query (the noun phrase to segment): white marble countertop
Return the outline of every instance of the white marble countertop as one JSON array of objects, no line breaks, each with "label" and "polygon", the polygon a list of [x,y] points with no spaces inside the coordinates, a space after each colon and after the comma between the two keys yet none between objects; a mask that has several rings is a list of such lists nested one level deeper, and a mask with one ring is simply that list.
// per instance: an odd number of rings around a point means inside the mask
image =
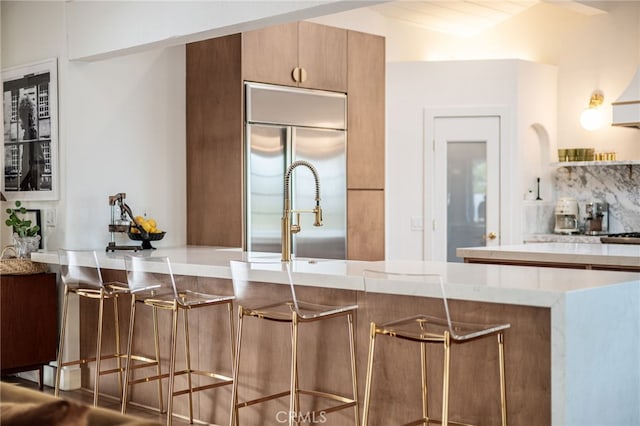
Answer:
[{"label": "white marble countertop", "polygon": [[526,234],[524,237],[524,242],[527,243],[553,242],[570,243],[578,243],[601,244],[600,240],[601,236],[597,236],[580,234],[569,235],[555,234]]},{"label": "white marble countertop", "polygon": [[543,243],[531,243],[533,244],[511,245],[488,247],[457,248],[457,257],[491,260],[525,261],[600,265],[628,267],[640,267],[640,245],[620,244]]},{"label": "white marble countertop", "polygon": [[[295,284],[356,290],[364,290],[362,275],[363,269],[372,269],[402,272],[425,272],[442,274],[446,279],[448,297],[455,299],[545,307],[551,307],[565,293],[631,282],[640,283],[640,273],[630,272],[595,271],[554,268],[538,268],[514,266],[414,261],[392,261],[370,262],[320,259],[298,259],[293,261],[293,275]],[[280,254],[247,252],[235,249],[195,246],[140,251],[136,255],[151,256],[169,256],[174,273],[178,275],[224,278],[231,278],[229,260],[279,260]],[[367,291],[381,293],[435,297],[440,296],[431,290],[410,282],[391,282]],[[101,267],[109,269],[124,269],[124,256],[133,252],[106,252],[97,251]],[[32,260],[52,264],[59,264],[57,252],[39,252],[32,254]],[[521,246],[531,249],[543,244]],[[609,247],[612,253],[623,249]],[[266,277],[264,281],[274,281],[273,277]]]},{"label": "white marble countertop", "polygon": [[[640,356],[640,272],[626,272],[481,264],[408,261],[362,262],[358,261],[297,259],[293,263],[293,276],[295,284],[356,290],[364,290],[362,275],[364,269],[410,272],[436,272],[446,276],[448,298],[549,308],[551,321],[551,370],[552,426],[575,426],[587,424],[604,424],[620,426],[640,423],[640,372],[637,367]],[[280,254],[247,253],[237,249],[189,246],[138,252],[144,256],[169,256],[176,274],[207,277],[230,278],[229,260],[279,260]],[[640,247],[600,244],[548,244],[542,243],[498,248],[468,249],[471,254],[511,253],[517,259],[532,258],[574,260],[580,262],[608,259],[618,262],[639,262]],[[440,296],[415,282],[401,281],[381,281],[371,292],[423,296]],[[102,249],[97,251],[102,268],[123,269],[125,252],[106,253]],[[57,252],[32,253],[32,261],[59,264]],[[255,277],[265,281],[286,282],[271,272]]]}]

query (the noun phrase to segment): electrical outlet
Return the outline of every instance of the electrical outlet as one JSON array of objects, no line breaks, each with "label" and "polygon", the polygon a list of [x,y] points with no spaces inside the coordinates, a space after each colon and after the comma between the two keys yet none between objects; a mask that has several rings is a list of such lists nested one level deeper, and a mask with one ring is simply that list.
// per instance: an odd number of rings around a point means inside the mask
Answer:
[{"label": "electrical outlet", "polygon": [[47,209],[45,212],[45,226],[50,227],[55,227],[56,225],[56,212],[55,208],[50,208],[52,209]]}]

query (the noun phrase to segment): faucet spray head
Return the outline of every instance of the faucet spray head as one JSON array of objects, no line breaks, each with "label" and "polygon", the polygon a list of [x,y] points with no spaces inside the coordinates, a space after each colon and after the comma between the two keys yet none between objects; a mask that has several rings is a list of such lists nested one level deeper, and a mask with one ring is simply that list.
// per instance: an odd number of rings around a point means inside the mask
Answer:
[{"label": "faucet spray head", "polygon": [[322,209],[320,206],[319,201],[316,201],[316,206],[313,211],[315,215],[315,220],[313,226],[318,227],[322,226]]}]

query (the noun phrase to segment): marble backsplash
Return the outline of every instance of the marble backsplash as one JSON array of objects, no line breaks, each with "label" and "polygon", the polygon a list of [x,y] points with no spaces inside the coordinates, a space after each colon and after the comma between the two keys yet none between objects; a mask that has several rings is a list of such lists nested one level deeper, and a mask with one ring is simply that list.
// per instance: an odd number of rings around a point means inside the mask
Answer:
[{"label": "marble backsplash", "polygon": [[[556,200],[561,197],[573,197],[578,201],[580,221],[584,221],[584,206],[587,201],[595,199],[607,202],[609,206],[609,233],[640,232],[640,165],[599,165],[601,166],[559,167],[555,170],[553,183],[554,195],[554,201],[525,201],[523,207],[523,231],[525,235],[525,240],[538,241],[540,236],[552,237],[555,220],[554,212]],[[574,242],[579,236],[572,236]]]},{"label": "marble backsplash", "polygon": [[557,167],[553,183],[556,200],[561,197],[574,197],[578,202],[580,218],[584,216],[584,204],[589,200],[595,199],[607,202],[609,206],[609,233],[640,232],[640,165],[615,165],[597,166],[587,166]]}]

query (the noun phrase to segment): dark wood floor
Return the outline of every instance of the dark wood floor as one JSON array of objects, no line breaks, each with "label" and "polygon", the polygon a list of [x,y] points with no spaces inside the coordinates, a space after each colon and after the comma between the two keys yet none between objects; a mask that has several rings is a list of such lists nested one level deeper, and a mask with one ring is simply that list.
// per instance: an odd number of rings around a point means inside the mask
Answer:
[{"label": "dark wood floor", "polygon": [[[129,405],[127,409],[127,414],[155,421],[162,423],[166,423],[166,415],[160,413],[156,411],[133,405]],[[61,391],[60,396],[64,398],[80,402],[91,406],[93,399],[93,394],[90,390],[82,389],[70,391]],[[38,390],[38,384],[34,382],[15,376],[3,376],[1,381],[17,384],[29,388]],[[113,397],[101,395],[99,399],[99,407],[120,411],[120,402]],[[173,425],[179,426],[182,425],[189,425],[189,421],[178,417],[173,417]],[[43,392],[53,395],[54,391],[53,387],[44,386]],[[194,421],[195,424],[208,424],[202,422]]]}]

